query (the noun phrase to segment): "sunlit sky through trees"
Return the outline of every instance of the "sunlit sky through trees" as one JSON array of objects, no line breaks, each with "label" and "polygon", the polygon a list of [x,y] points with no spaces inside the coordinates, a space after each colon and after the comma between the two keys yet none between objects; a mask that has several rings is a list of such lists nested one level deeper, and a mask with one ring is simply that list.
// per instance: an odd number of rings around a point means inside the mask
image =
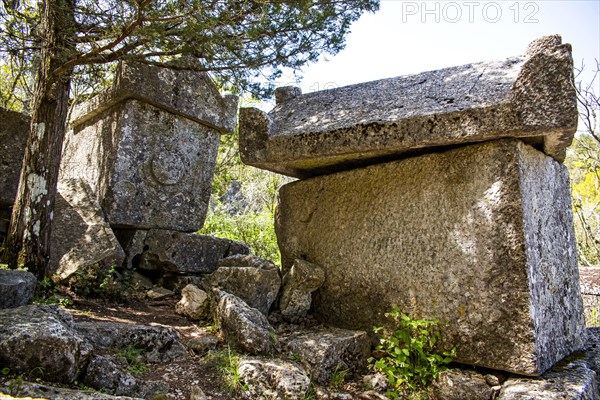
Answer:
[{"label": "sunlit sky through trees", "polygon": [[[390,77],[415,73],[474,62],[506,58],[524,53],[529,43],[538,37],[561,33],[564,42],[572,44],[575,65],[579,67],[584,59],[589,74],[595,64],[594,59],[600,59],[600,0],[486,1],[414,1],[382,0],[380,10],[374,14],[365,14],[352,25],[352,33],[348,36],[346,48],[335,56],[322,55],[319,62],[305,67],[300,83],[303,93]],[[278,82],[277,86],[294,84],[294,75],[287,75]],[[596,82],[596,87],[600,89],[600,82]],[[265,108],[269,109],[273,106],[265,104]]]}]

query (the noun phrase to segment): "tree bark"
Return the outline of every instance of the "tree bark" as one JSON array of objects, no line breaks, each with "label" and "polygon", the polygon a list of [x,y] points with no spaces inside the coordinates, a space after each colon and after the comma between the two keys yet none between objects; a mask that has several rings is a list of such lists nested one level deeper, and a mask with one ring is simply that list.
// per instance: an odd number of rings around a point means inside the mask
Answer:
[{"label": "tree bark", "polygon": [[62,149],[67,119],[70,85],[72,70],[64,72],[59,76],[54,72],[74,54],[74,0],[44,0],[43,32],[41,60],[36,79],[36,87],[33,100],[30,130],[22,168],[17,196],[13,209],[10,229],[6,241],[4,258],[12,267],[23,266],[33,273],[40,279],[47,276],[50,256],[50,236]]}]

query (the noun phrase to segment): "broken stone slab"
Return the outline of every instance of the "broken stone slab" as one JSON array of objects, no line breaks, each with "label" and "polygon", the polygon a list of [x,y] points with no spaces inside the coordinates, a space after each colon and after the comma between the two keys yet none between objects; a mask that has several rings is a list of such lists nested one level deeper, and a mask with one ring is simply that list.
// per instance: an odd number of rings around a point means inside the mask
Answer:
[{"label": "broken stone slab", "polygon": [[80,111],[76,111],[71,122],[72,129],[67,132],[64,143],[60,179],[81,178],[87,181],[99,200],[109,222],[114,227],[149,229],[169,229],[190,232],[199,230],[202,226],[207,212],[220,134],[232,130],[235,125],[237,102],[233,97],[221,98],[215,86],[205,74],[134,64],[127,64],[120,67],[112,90],[82,106]]},{"label": "broken stone slab", "polygon": [[267,114],[255,108],[241,108],[240,113],[240,151],[243,163],[287,175],[302,178],[334,172],[447,147],[508,137],[521,138],[561,162],[576,130],[578,117],[576,95],[573,83],[571,47],[557,35],[539,39],[531,43],[526,54],[499,61],[477,63],[305,94],[291,91]]},{"label": "broken stone slab", "polygon": [[101,348],[124,348],[131,345],[139,347],[146,351],[141,355],[145,362],[158,363],[170,362],[187,354],[186,350],[180,341],[177,333],[174,329],[160,326],[149,326],[126,323],[120,323],[100,321],[79,321],[76,326],[77,331],[89,341],[94,347]]},{"label": "broken stone slab", "polygon": [[217,262],[221,259],[237,254],[249,254],[250,250],[248,246],[240,242],[226,239],[175,231],[158,230],[117,230],[117,236],[127,255],[126,263],[133,268],[139,268],[145,270],[151,270],[166,271],[183,274],[190,274],[211,273],[217,269]]},{"label": "broken stone slab", "polygon": [[[44,384],[23,381],[19,381],[12,385],[0,386],[0,399],[26,399],[39,400],[43,399],[56,400],[71,400],[75,399],[80,400],[143,400],[143,398],[123,396],[115,396],[95,391],[77,390],[51,386]],[[18,388],[14,394],[17,397],[11,397],[14,391],[10,388]],[[7,393],[5,398],[1,392]]]},{"label": "broken stone slab", "polygon": [[193,320],[202,320],[210,317],[210,306],[211,302],[207,293],[191,283],[182,290],[182,299],[176,304],[175,311],[179,314],[184,315]]},{"label": "broken stone slab", "polygon": [[151,300],[156,301],[165,299],[174,296],[175,294],[174,292],[168,289],[161,287],[154,287],[152,288],[146,292],[146,297],[147,297]]},{"label": "broken stone slab", "polygon": [[10,367],[10,372],[16,374],[27,374],[32,377],[43,377],[45,381],[70,384],[77,378],[86,366],[92,348],[86,339],[75,329],[75,325],[71,316],[57,305],[28,305],[22,307],[0,310],[0,365]]},{"label": "broken stone slab", "polygon": [[473,370],[450,369],[439,373],[428,388],[429,400],[480,400],[495,399],[500,386],[493,387],[487,381],[485,375]]},{"label": "broken stone slab", "polygon": [[218,302],[216,312],[217,323],[222,331],[226,341],[233,346],[246,353],[252,355],[273,355],[276,351],[276,339],[274,331],[264,314],[258,310],[249,306],[242,300],[236,296],[223,291],[217,291]]},{"label": "broken stone slab", "polygon": [[584,325],[575,246],[568,173],[565,166],[517,139],[504,139],[299,181],[283,186],[279,193],[280,201],[276,217],[276,230],[285,274],[295,259],[303,258],[322,267],[327,277],[323,286],[313,293],[312,310],[320,320],[336,326],[369,330],[388,322],[384,315],[394,305],[418,318],[439,318],[444,345],[447,350],[456,345],[456,362],[527,375],[539,375],[559,360],[581,347]]},{"label": "broken stone slab", "polygon": [[370,355],[371,342],[366,332],[362,331],[355,331],[336,328],[316,328],[311,330],[299,331],[280,337],[283,350],[286,354],[298,356],[301,362],[308,370],[313,381],[323,384],[329,384],[332,376],[336,371],[361,372],[367,367],[367,360]]},{"label": "broken stone slab", "polygon": [[27,271],[19,270],[0,270],[0,309],[20,307],[25,305],[31,301],[34,295],[37,279],[33,274]]},{"label": "broken stone slab", "polygon": [[114,395],[121,396],[128,396],[146,398],[152,398],[159,393],[166,393],[170,390],[166,383],[158,381],[147,381],[134,376],[126,370],[127,366],[115,356],[105,355],[93,355],[81,379],[84,384],[95,389]]},{"label": "broken stone slab", "polygon": [[25,150],[28,137],[29,127],[29,117],[23,114],[5,109],[0,107],[0,119],[2,122],[0,129],[0,206],[4,206],[9,207],[13,205],[16,197]]},{"label": "broken stone slab", "polygon": [[59,183],[54,211],[53,226],[51,234],[51,252],[50,265],[51,271],[62,279],[66,279],[76,272],[97,263],[105,267],[120,267],[124,260],[125,254],[108,223],[89,185],[81,179],[76,180],[64,180]]},{"label": "broken stone slab", "polygon": [[257,309],[267,317],[271,308],[277,298],[281,285],[281,279],[278,267],[270,261],[261,258],[254,255],[234,255],[218,261],[216,270],[202,281],[202,286],[208,291],[218,288],[239,297],[251,307]]},{"label": "broken stone slab", "polygon": [[100,115],[111,107],[130,99],[134,99],[171,113],[176,114],[223,133],[229,133],[235,130],[237,118],[238,97],[230,95],[221,96],[216,86],[208,74],[187,70],[161,67],[132,62],[120,63],[117,70],[113,86],[107,91],[85,103],[76,107],[71,118],[71,125],[80,125]]},{"label": "broken stone slab", "polygon": [[193,338],[189,340],[186,344],[187,348],[195,353],[199,355],[203,355],[207,353],[212,350],[216,350],[220,342],[217,336],[209,333],[205,333],[201,335]]},{"label": "broken stone slab", "polygon": [[239,362],[238,372],[240,380],[247,385],[251,398],[254,399],[275,400],[282,399],[305,399],[310,387],[310,379],[305,371],[292,362],[278,359],[244,358]]},{"label": "broken stone slab", "polygon": [[282,284],[283,288],[279,306],[282,317],[287,321],[292,323],[296,323],[305,318],[311,306],[312,298],[311,293],[318,289],[325,281],[325,271],[317,265],[308,262],[304,260],[295,259],[288,273],[284,276]]},{"label": "broken stone slab", "polygon": [[524,400],[533,399],[556,400],[562,399],[585,400],[594,400],[600,398],[600,393],[598,390],[598,383],[597,372],[589,368],[584,360],[574,360],[555,367],[540,377],[535,379],[527,378],[509,378],[503,385],[496,400]]}]

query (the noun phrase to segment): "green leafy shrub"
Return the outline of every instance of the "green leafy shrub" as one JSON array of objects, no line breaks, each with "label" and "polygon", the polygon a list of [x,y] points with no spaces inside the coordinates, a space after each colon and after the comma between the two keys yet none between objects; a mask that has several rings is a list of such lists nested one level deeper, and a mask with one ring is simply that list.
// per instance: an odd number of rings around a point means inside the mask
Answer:
[{"label": "green leafy shrub", "polygon": [[408,390],[419,390],[425,388],[438,373],[446,369],[446,365],[450,363],[455,355],[455,348],[448,352],[437,353],[436,346],[441,337],[438,329],[439,321],[435,320],[421,319],[417,320],[408,315],[402,313],[398,307],[394,306],[393,311],[384,315],[393,320],[396,325],[396,329],[391,331],[383,327],[374,327],[374,332],[382,335],[380,339],[380,344],[375,348],[384,354],[380,359],[369,359],[371,368],[385,374],[390,385],[390,390],[385,394],[392,399],[398,399],[401,394]]},{"label": "green leafy shrub", "polygon": [[239,393],[244,390],[247,390],[247,385],[243,383],[238,371],[240,360],[240,356],[231,350],[229,346],[225,349],[220,351],[208,353],[208,359],[222,376],[228,389],[230,394]]},{"label": "green leafy shrub", "polygon": [[127,371],[133,374],[140,374],[148,371],[148,366],[141,361],[142,357],[145,352],[145,349],[134,345],[129,345],[119,350],[118,354],[127,364]]},{"label": "green leafy shrub", "polygon": [[128,299],[129,295],[129,284],[128,279],[117,272],[114,265],[110,267],[97,263],[80,269],[67,280],[67,284],[70,290],[79,296],[91,298],[96,297],[112,300],[123,301]]},{"label": "green leafy shrub", "polygon": [[249,212],[241,214],[229,214],[219,202],[214,209],[208,215],[200,234],[209,235],[240,241],[245,243],[252,249],[253,253],[262,258],[270,260],[279,265],[281,264],[281,259],[274,228],[274,217],[272,212],[266,209],[259,212]]}]

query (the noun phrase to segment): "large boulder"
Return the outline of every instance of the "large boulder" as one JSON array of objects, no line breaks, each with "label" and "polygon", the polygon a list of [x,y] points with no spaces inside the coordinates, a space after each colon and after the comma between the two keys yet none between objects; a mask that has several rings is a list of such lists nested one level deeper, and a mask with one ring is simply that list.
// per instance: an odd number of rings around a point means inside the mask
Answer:
[{"label": "large boulder", "polygon": [[187,70],[157,67],[133,63],[124,63],[118,68],[113,87],[103,94],[80,106],[73,114],[71,122],[72,130],[66,133],[61,166],[61,179],[78,178],[85,179],[97,197],[111,226],[124,228],[161,229],[194,232],[201,228],[207,212],[220,134],[233,131],[237,105],[236,97],[221,97],[216,87],[207,75]]},{"label": "large boulder", "polygon": [[299,331],[286,335],[282,335],[280,339],[283,351],[292,356],[299,357],[300,361],[309,371],[312,380],[322,384],[329,384],[332,377],[336,372],[345,371],[352,373],[362,372],[367,367],[367,360],[370,355],[371,342],[365,331],[354,331],[336,328],[318,328],[305,331]]},{"label": "large boulder", "polygon": [[27,271],[19,270],[0,270],[0,309],[17,307],[25,305],[31,301],[34,295],[37,280],[33,274]]},{"label": "large boulder", "polygon": [[202,285],[206,290],[210,290],[218,288],[239,297],[251,307],[257,309],[266,315],[277,298],[281,285],[281,278],[277,266],[271,262],[260,258],[254,255],[234,255],[217,262],[217,269],[209,276],[203,280]]},{"label": "large boulder", "polygon": [[539,375],[582,345],[584,325],[582,302],[580,294],[568,172],[565,166],[517,139],[504,139],[289,183],[281,188],[276,220],[276,231],[282,255],[283,270],[287,273],[296,259],[305,259],[324,268],[326,281],[313,295],[312,309],[318,318],[335,326],[367,330],[388,322],[384,316],[394,305],[417,318],[437,318],[444,323],[442,331],[444,349],[456,346],[456,361],[526,375]]},{"label": "large boulder", "polygon": [[59,306],[39,305],[31,305],[15,308],[0,310],[0,365],[9,367],[11,373],[37,375],[51,382],[72,383],[80,374],[85,367],[89,358],[91,347],[85,338],[75,329],[75,325],[71,316]]},{"label": "large boulder", "polygon": [[106,220],[98,202],[89,185],[81,179],[62,180],[58,186],[58,191],[54,209],[53,228],[51,234],[51,250],[50,269],[64,280],[76,272],[98,263],[102,268],[120,267],[124,260],[125,254]]},{"label": "large boulder", "polygon": [[249,306],[241,299],[233,295],[223,291],[218,291],[217,295],[219,299],[216,311],[216,315],[217,321],[223,333],[225,340],[233,346],[246,353],[252,355],[273,355],[276,351],[276,336],[265,315],[258,310]]},{"label": "large boulder", "polygon": [[291,362],[277,359],[244,358],[239,362],[238,372],[240,380],[246,384],[252,399],[258,400],[304,399],[310,388],[310,379],[304,370]]},{"label": "large boulder", "polygon": [[301,178],[329,173],[410,155],[428,149],[460,145],[509,137],[516,137],[534,145],[557,160],[562,162],[576,130],[578,117],[576,94],[573,82],[573,64],[570,45],[563,43],[559,35],[542,38],[532,42],[524,55],[497,61],[477,63],[303,94],[298,90],[283,87],[278,94],[276,107],[268,114],[256,108],[241,108],[240,113],[240,152],[243,161],[250,165]]}]

